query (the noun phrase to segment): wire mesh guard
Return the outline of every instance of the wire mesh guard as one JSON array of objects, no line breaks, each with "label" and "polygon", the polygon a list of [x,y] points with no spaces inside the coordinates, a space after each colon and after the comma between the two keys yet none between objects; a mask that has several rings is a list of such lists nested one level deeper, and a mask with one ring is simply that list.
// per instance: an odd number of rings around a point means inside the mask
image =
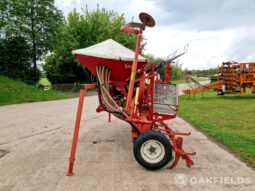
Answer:
[{"label": "wire mesh guard", "polygon": [[154,112],[161,114],[175,115],[177,114],[178,102],[178,88],[176,84],[162,83],[157,82],[155,83],[154,94]]}]

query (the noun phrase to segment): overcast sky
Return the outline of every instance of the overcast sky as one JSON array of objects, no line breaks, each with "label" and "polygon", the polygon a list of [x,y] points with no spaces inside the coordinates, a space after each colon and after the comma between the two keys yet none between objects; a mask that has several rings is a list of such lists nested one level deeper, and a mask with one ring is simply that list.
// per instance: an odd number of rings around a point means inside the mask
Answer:
[{"label": "overcast sky", "polygon": [[138,16],[140,12],[146,12],[152,15],[156,22],[155,28],[147,28],[144,34],[147,39],[147,52],[159,57],[165,57],[170,53],[177,49],[181,52],[185,44],[189,42],[189,48],[187,54],[181,57],[180,60],[184,68],[193,69],[206,69],[219,66],[222,61],[227,61],[232,60],[240,62],[249,61],[255,61],[255,0],[55,0],[57,7],[63,11],[66,15],[75,8],[78,11],[87,4],[89,9],[92,10],[99,4],[101,8],[105,8],[109,10],[114,10],[121,14],[124,13],[126,20],[130,22],[133,16],[135,21],[139,21]]}]

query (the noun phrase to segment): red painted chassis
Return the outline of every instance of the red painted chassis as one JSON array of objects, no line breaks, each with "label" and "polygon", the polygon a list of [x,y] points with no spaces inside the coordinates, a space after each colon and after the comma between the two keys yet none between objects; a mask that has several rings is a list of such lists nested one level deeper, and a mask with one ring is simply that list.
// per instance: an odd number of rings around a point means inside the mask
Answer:
[{"label": "red painted chassis", "polygon": [[[138,63],[138,56],[140,49],[141,36],[145,26],[135,29],[132,28],[128,25],[123,25],[120,31],[138,35],[134,59],[132,66],[131,75],[129,79],[129,84],[125,79],[128,72],[130,76],[130,70],[119,71],[126,75],[116,75],[116,71],[110,81],[111,90],[109,93],[113,98],[115,95],[114,90],[118,89],[123,95],[123,100],[127,100],[124,105],[125,109],[123,110],[128,117],[124,118],[117,115],[117,117],[128,122],[131,126],[132,140],[134,141],[142,133],[153,130],[158,131],[167,136],[175,153],[175,157],[173,162],[169,168],[174,168],[177,164],[181,156],[185,160],[188,167],[195,165],[189,156],[191,155],[195,155],[195,153],[189,153],[184,151],[182,147],[183,139],[181,136],[189,136],[190,133],[175,132],[163,121],[175,118],[179,106],[176,106],[175,114],[161,114],[154,111],[154,91],[155,83],[160,83],[161,81],[158,77],[155,67],[152,67],[148,70],[146,70],[142,63]],[[96,84],[87,84],[81,87],[80,94],[73,137],[73,138],[68,171],[67,175],[70,176],[73,174],[73,168],[78,137],[84,97],[87,89],[93,88],[97,88],[99,96],[99,104],[96,112],[107,111],[107,109],[101,100],[100,83]],[[88,59],[91,61],[87,68],[96,76],[96,66],[101,65],[112,71],[123,70],[114,68],[117,67],[121,67],[121,65],[112,64],[108,59],[105,63],[100,58],[86,57],[79,55],[75,55],[84,65],[84,59]],[[169,65],[167,65],[165,75],[166,83],[169,83]],[[134,88],[139,88],[139,93],[134,96]],[[109,111],[109,123],[111,118],[111,114]],[[128,83],[129,85],[128,91],[126,87]],[[139,98],[138,99],[136,104],[135,97]],[[127,62],[126,64],[131,64]]]}]

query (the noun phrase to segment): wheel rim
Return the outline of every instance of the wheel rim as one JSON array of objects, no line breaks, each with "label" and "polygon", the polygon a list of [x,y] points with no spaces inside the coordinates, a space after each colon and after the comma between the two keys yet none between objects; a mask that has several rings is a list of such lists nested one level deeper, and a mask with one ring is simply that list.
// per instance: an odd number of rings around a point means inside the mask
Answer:
[{"label": "wheel rim", "polygon": [[159,141],[155,140],[148,140],[142,144],[142,146],[140,150],[141,155],[144,160],[149,163],[157,163],[161,161],[164,158],[165,154],[165,149],[164,147]]}]

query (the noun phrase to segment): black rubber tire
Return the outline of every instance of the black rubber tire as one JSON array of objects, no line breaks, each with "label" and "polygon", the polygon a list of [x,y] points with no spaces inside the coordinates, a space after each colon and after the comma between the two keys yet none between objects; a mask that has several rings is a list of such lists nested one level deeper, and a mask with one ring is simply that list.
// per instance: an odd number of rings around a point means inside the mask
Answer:
[{"label": "black rubber tire", "polygon": [[[155,131],[148,131],[139,135],[137,139],[135,141],[133,147],[133,153],[136,160],[140,165],[147,169],[151,170],[155,170],[159,169],[163,167],[171,160],[172,160],[172,147],[169,141],[166,137],[166,136],[159,132]],[[165,150],[165,154],[163,158],[159,162],[155,163],[150,163],[144,160],[141,154],[141,148],[144,143],[149,140],[155,140],[161,143],[163,146]]]}]

